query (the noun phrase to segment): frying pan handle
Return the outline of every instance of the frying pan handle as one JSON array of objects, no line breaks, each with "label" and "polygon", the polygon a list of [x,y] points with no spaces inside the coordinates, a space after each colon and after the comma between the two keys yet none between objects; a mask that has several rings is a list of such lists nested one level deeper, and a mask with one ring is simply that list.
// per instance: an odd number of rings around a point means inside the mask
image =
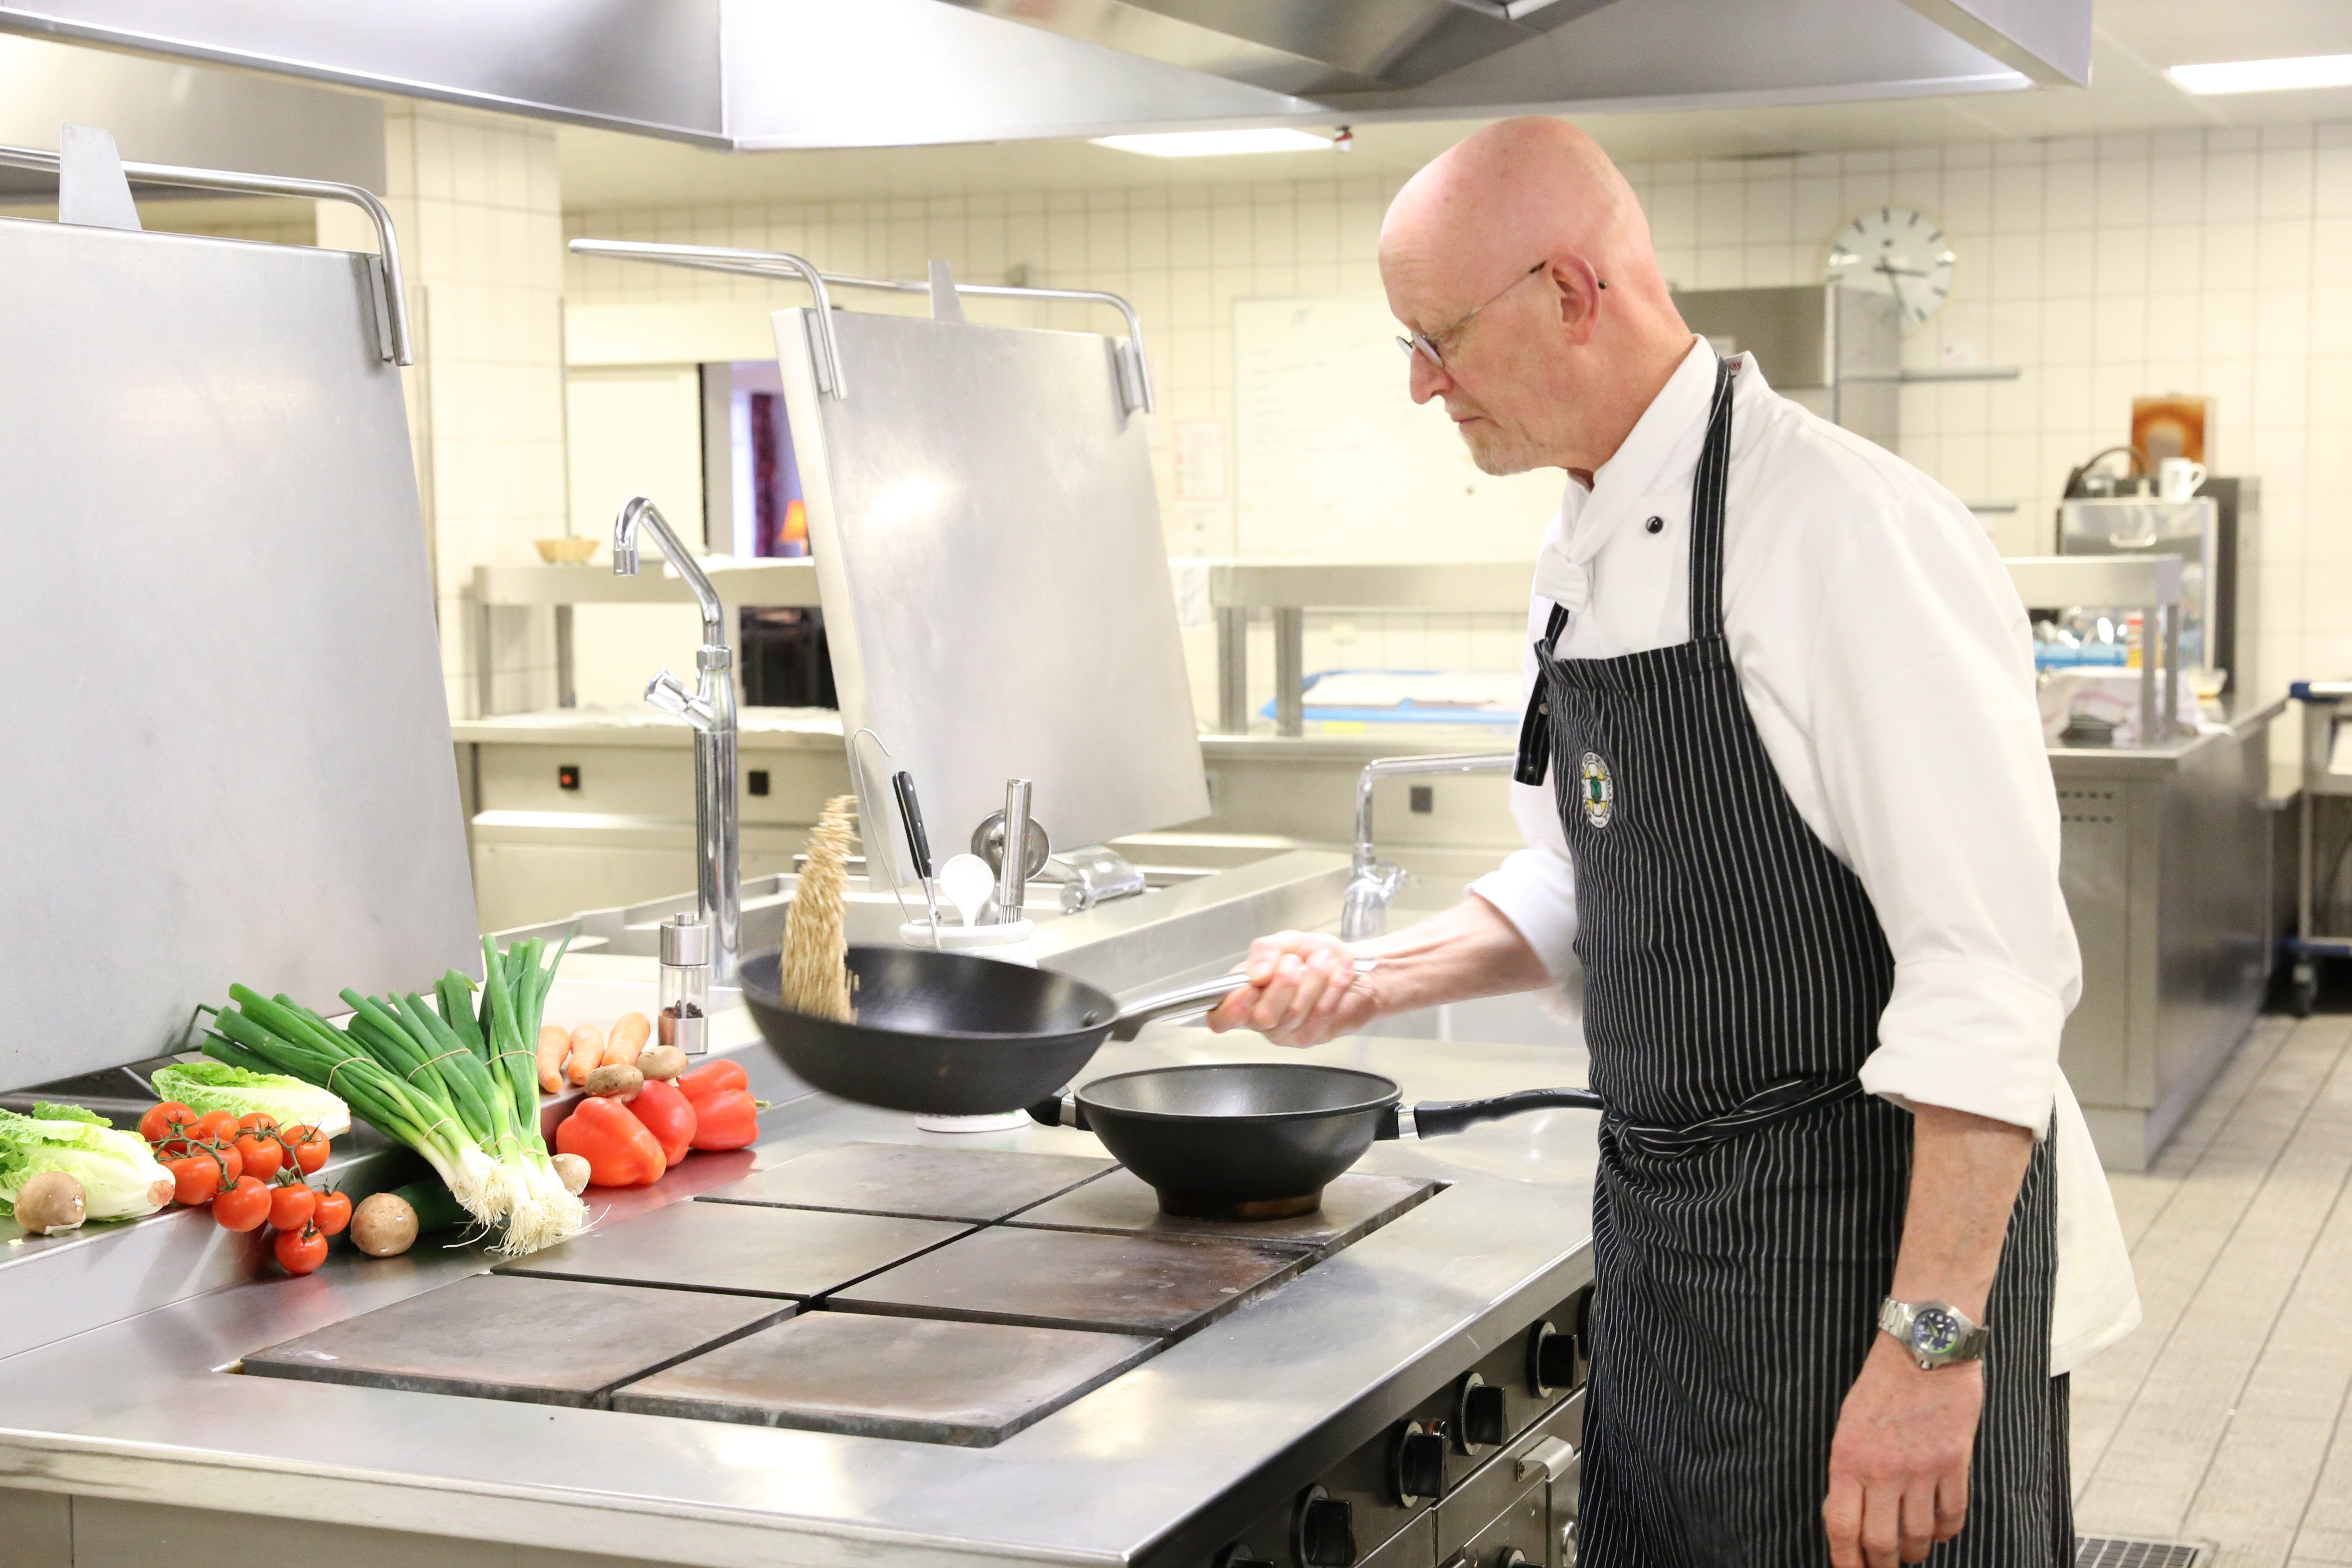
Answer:
[{"label": "frying pan handle", "polygon": [[1424,1101],[1397,1108],[1375,1136],[1384,1139],[1433,1137],[1461,1131],[1478,1123],[1546,1109],[1606,1110],[1601,1096],[1590,1089],[1565,1088],[1525,1090],[1489,1099],[1457,1101]]},{"label": "frying pan handle", "polygon": [[[1108,1037],[1124,1042],[1134,1039],[1145,1025],[1159,1018],[1209,1010],[1229,994],[1251,984],[1246,973],[1233,973],[1137,1001],[1122,1007],[1113,1023]],[[1358,960],[1353,966],[1356,974],[1367,973],[1377,967],[1377,960]]]},{"label": "frying pan handle", "polygon": [[1083,1109],[1072,1093],[1066,1092],[1058,1096],[1049,1097],[1027,1107],[1027,1115],[1045,1127],[1067,1126],[1078,1131],[1089,1131]]}]

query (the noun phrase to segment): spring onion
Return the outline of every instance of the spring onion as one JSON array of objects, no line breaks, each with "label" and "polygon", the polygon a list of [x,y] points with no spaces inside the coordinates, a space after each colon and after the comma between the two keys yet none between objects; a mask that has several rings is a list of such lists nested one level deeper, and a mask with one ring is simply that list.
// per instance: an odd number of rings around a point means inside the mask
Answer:
[{"label": "spring onion", "polygon": [[576,1235],[586,1226],[586,1209],[553,1170],[541,1130],[533,1048],[541,1014],[569,939],[542,967],[547,944],[534,939],[501,951],[487,937],[479,1012],[471,1002],[476,982],[454,970],[436,984],[431,1004],[417,994],[375,997],[347,989],[341,995],[352,1013],[341,1028],[283,995],[267,998],[241,984],[229,988],[234,1007],[216,1012],[204,1051],[215,1059],[248,1070],[288,1074],[341,1096],[358,1117],[424,1157],[466,1212],[482,1226],[504,1232],[496,1251],[517,1257]]}]

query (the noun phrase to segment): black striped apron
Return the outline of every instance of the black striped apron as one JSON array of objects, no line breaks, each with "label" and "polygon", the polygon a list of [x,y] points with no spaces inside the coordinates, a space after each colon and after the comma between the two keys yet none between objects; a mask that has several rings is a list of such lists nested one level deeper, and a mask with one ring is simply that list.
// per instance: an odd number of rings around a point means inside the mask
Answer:
[{"label": "black striped apron", "polygon": [[[1900,1241],[1911,1157],[1911,1117],[1858,1083],[1893,986],[1894,961],[1866,890],[1806,825],[1779,781],[1740,689],[1721,617],[1724,509],[1736,360],[1719,367],[1691,511],[1689,643],[1601,660],[1554,658],[1567,613],[1552,609],[1520,744],[1519,782],[1551,780],[1574,866],[1591,1085],[1606,1099],[1594,1207],[1595,1294],[1579,1538],[1585,1568],[1815,1568],[1828,1560],[1821,1511],[1839,1408],[1874,1342]],[[2048,1141],[2038,1144],[2013,1214],[1987,1315],[1992,1331],[1967,1528],[1929,1562],[2007,1568],[2072,1562],[2064,1380],[2047,1375],[2054,1258],[2054,1174]]]}]

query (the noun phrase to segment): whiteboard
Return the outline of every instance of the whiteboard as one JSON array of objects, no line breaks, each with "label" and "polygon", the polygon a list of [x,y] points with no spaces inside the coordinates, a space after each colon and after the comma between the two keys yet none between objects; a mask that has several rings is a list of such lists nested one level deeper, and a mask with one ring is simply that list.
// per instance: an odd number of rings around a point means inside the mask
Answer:
[{"label": "whiteboard", "polygon": [[1234,304],[1236,553],[1248,558],[1360,561],[1533,559],[1568,480],[1559,468],[1498,478],[1481,473],[1440,405],[1414,405],[1408,392],[1408,367],[1395,342],[1400,330],[1381,295],[1239,300]]}]

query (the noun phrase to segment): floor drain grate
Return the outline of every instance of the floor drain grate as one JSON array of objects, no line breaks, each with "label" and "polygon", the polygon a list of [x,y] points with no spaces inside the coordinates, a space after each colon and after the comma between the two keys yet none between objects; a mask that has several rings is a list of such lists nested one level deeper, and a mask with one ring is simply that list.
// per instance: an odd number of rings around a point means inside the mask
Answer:
[{"label": "floor drain grate", "polygon": [[2155,1540],[2117,1537],[2076,1536],[2074,1568],[2202,1568],[2210,1561],[2206,1545]]}]

